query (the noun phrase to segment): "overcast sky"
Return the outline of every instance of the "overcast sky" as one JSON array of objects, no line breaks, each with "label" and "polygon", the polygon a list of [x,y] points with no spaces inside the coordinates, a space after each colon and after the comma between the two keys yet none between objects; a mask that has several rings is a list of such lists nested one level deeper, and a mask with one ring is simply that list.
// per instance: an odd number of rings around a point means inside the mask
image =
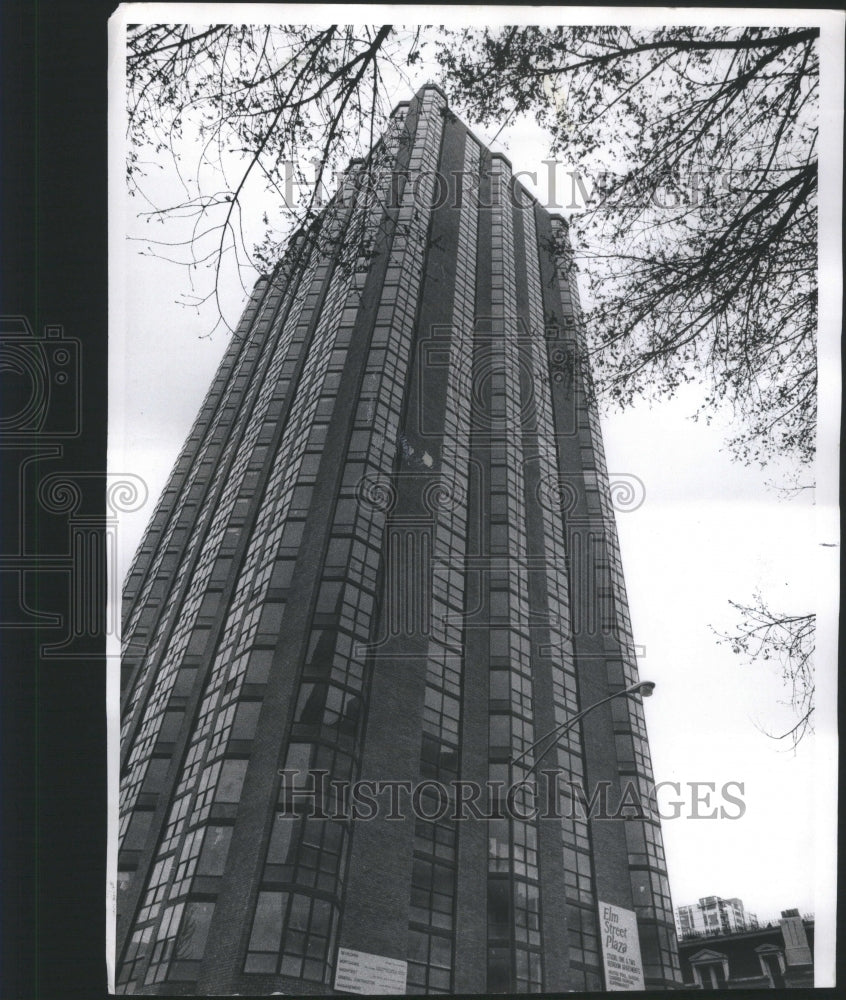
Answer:
[{"label": "overcast sky", "polygon": [[[731,415],[718,412],[709,426],[689,419],[701,399],[694,385],[670,402],[605,415],[602,422],[609,472],[635,474],[645,486],[645,502],[636,510],[618,513],[618,529],[641,675],[658,685],[645,707],[656,780],[682,783],[683,815],[663,823],[674,905],[688,904],[707,894],[740,898],[764,919],[792,906],[833,922],[833,896],[822,889],[834,880],[834,703],[836,664],[830,645],[818,659],[820,705],[817,737],[805,739],[795,753],[762,732],[789,728],[791,715],[778,703],[788,697],[775,668],[767,664],[749,665],[717,642],[710,626],[729,631],[737,619],[727,600],[749,601],[758,588],[774,609],[796,614],[837,605],[837,549],[821,546],[838,542],[831,482],[836,482],[837,458],[830,430],[820,463],[828,494],[806,490],[785,500],[767,483],[788,483],[793,469],[781,465],[763,470],[733,463],[722,447]],[[113,261],[115,265],[110,363],[110,471],[141,475],[150,493],[145,507],[120,519],[118,573],[121,579],[227,343],[223,332],[207,338],[208,321],[175,304],[185,290],[185,272],[171,264],[141,255],[120,236],[121,225],[138,232],[132,217],[136,204],[120,206],[115,184]],[[516,122],[500,134],[496,145],[508,154],[516,170],[536,171],[547,154],[544,138],[531,122]],[[721,805],[720,790],[728,781],[742,784],[745,811],[740,818],[692,819],[690,782],[713,783],[712,803],[698,808],[705,815]],[[836,357],[837,325],[823,331],[830,368]],[[675,796],[666,788],[661,797],[668,814]],[[483,142],[493,138],[467,121]],[[232,304],[242,299],[238,289],[228,289]],[[827,258],[836,276],[838,260]]]}]

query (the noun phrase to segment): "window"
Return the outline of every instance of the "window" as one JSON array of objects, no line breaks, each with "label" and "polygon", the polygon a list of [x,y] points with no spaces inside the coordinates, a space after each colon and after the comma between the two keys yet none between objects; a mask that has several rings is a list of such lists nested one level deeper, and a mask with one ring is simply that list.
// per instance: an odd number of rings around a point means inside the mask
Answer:
[{"label": "window", "polygon": [[283,916],[288,894],[279,892],[259,892],[245,966],[245,972],[275,972],[282,933]]},{"label": "window", "polygon": [[180,960],[199,960],[203,958],[211,920],[214,910],[214,902],[202,901],[204,902],[189,902],[186,907],[175,948],[175,959]]},{"label": "window", "polygon": [[412,919],[421,923],[449,930],[452,926],[452,917],[455,871],[450,867],[434,861],[418,857],[414,859],[412,871]]},{"label": "window", "polygon": [[490,530],[490,546],[491,552],[500,554],[508,551],[508,530],[505,525],[493,524]]},{"label": "window", "polygon": [[326,695],[326,684],[319,684],[303,683],[301,687],[294,721],[298,724],[310,726],[319,725],[322,718]]},{"label": "window", "polygon": [[214,801],[225,803],[235,803],[239,802],[247,767],[247,761],[240,759],[224,760]]},{"label": "window", "polygon": [[302,536],[305,522],[301,520],[288,520],[285,525],[280,544],[280,550],[285,552],[294,553],[298,550]]},{"label": "window", "polygon": [[[134,931],[123,962],[117,981],[119,986],[136,979],[144,962],[149,948],[152,931],[152,925],[144,928]],[[134,992],[134,988],[127,991]]]},{"label": "window", "polygon": [[333,919],[333,908],[329,902],[298,893],[291,896],[290,911],[284,941],[284,949],[280,969],[280,973],[304,978],[313,981],[322,982],[324,976],[326,948]]},{"label": "window", "polygon": [[342,582],[324,582],[321,586],[318,597],[316,609],[316,613],[327,614],[331,614],[336,613],[338,604],[340,598],[342,586]]},{"label": "window", "polygon": [[226,859],[232,835],[232,826],[210,826],[207,830],[199,860],[197,874],[219,876],[223,874]]},{"label": "window", "polygon": [[699,967],[700,981],[704,989],[718,989],[722,988],[727,984],[721,963],[713,963]]},{"label": "window", "polygon": [[184,905],[183,903],[178,903],[167,910],[162,919],[157,932],[150,966],[145,979],[145,984],[157,983],[165,978],[168,966],[172,956]]},{"label": "window", "polygon": [[267,683],[273,656],[273,651],[269,649],[255,650],[250,654],[245,679],[245,683],[256,684],[262,684]]},{"label": "window", "polygon": [[165,780],[170,762],[170,758],[152,758],[149,762],[141,790],[145,794],[151,793],[155,794],[161,792],[164,788]]},{"label": "window", "polygon": [[149,881],[143,905],[139,912],[138,921],[139,923],[153,918],[157,916],[167,888],[169,876],[174,860],[174,856],[170,855],[165,858],[157,861]]},{"label": "window", "polygon": [[197,668],[183,667],[178,671],[174,685],[173,692],[173,696],[183,697],[187,697],[191,692],[197,672]]},{"label": "window", "polygon": [[272,575],[269,586],[272,588],[285,589],[291,585],[295,563],[295,559],[280,559],[275,562]]},{"label": "window", "polygon": [[704,989],[713,990],[726,988],[729,972],[727,958],[722,954],[711,951],[704,951],[692,956],[690,960],[696,982]]},{"label": "window", "polygon": [[235,714],[231,736],[232,740],[252,740],[255,734],[259,714],[262,702],[254,701],[239,703]]},{"label": "window", "polygon": [[169,743],[173,743],[177,739],[184,717],[184,711],[180,709],[178,710],[167,710],[164,714],[162,725],[160,729],[158,738],[160,742]]},{"label": "window", "polygon": [[489,847],[488,851],[490,871],[508,871],[508,863],[510,855],[510,845],[508,819],[494,819],[487,822]]},{"label": "window", "polygon": [[[784,960],[782,955],[778,950],[768,951],[762,953],[759,949],[759,959],[763,973],[770,981],[771,988],[784,988],[785,984],[783,975],[784,969]],[[761,946],[765,948],[768,946]]]},{"label": "window", "polygon": [[518,940],[529,945],[540,946],[539,899],[538,886],[519,880],[515,880],[515,914],[516,932]]},{"label": "window", "polygon": [[490,716],[489,724],[490,730],[490,747],[506,747],[510,746],[510,717],[504,714],[494,715]]},{"label": "window", "polygon": [[303,789],[311,786],[309,771],[311,757],[312,745],[305,743],[291,743],[287,752],[284,769],[299,772],[294,775],[292,783],[283,784],[280,779],[281,788]]},{"label": "window", "polygon": [[321,676],[328,675],[331,669],[332,659],[335,649],[337,634],[333,629],[314,629],[311,634],[307,658],[308,674]]},{"label": "window", "polygon": [[319,467],[320,457],[320,453],[306,453],[303,457],[300,468],[300,476],[303,481],[314,481]]},{"label": "window", "polygon": [[358,504],[355,499],[339,499],[336,508],[334,522],[336,527],[345,526],[353,526]]},{"label": "window", "polygon": [[[274,822],[269,843],[266,861],[267,865],[284,866],[287,860],[289,847],[294,829],[295,821],[292,817],[277,813],[274,818]],[[290,880],[294,865],[289,865],[286,870],[280,873],[283,878]]]},{"label": "window", "polygon": [[121,846],[123,850],[142,850],[145,844],[150,827],[153,815],[152,811],[144,810],[136,810],[133,815]]},{"label": "window", "polygon": [[204,836],[204,828],[200,827],[187,834],[181,852],[174,882],[170,895],[172,899],[188,890],[197,865],[197,861],[201,848]]},{"label": "window", "polygon": [[487,992],[492,993],[507,993],[511,991],[511,963],[509,949],[505,947],[488,947],[487,976]]},{"label": "window", "polygon": [[500,619],[508,617],[509,609],[509,595],[507,591],[501,590],[490,590],[490,615],[492,619]]},{"label": "window", "polygon": [[490,654],[493,657],[509,657],[510,653],[509,642],[509,631],[502,629],[492,629],[489,634]]},{"label": "window", "polygon": [[510,696],[510,688],[509,675],[508,671],[502,670],[497,670],[490,673],[490,698],[496,700],[508,700]]},{"label": "window", "polygon": [[327,568],[340,569],[345,569],[348,563],[351,544],[351,538],[335,538],[330,541],[325,564]]},{"label": "window", "polygon": [[408,985],[415,988],[410,991],[415,993],[448,992],[451,984],[452,950],[452,941],[448,938],[411,929],[408,936]]},{"label": "window", "polygon": [[488,939],[509,939],[511,932],[510,901],[509,882],[503,879],[489,879],[487,897],[487,919]]}]

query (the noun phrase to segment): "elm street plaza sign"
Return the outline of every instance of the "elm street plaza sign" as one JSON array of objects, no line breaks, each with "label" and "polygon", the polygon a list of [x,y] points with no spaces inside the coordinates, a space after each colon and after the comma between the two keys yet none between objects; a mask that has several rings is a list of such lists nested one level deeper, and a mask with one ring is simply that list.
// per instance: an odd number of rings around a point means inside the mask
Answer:
[{"label": "elm street plaza sign", "polygon": [[366,995],[400,995],[406,993],[407,965],[405,961],[344,948],[339,948],[338,959],[334,987],[338,991]]},{"label": "elm street plaza sign", "polygon": [[[609,991],[645,989],[636,917],[633,911],[599,901],[598,905],[599,913],[606,986]],[[404,994],[406,989],[407,965],[405,961],[353,950],[341,948],[339,952],[334,988],[343,992],[372,996]]]},{"label": "elm street plaza sign", "polygon": [[608,991],[636,990],[644,990],[644,979],[636,916],[634,911],[599,901],[598,906],[606,986]]}]

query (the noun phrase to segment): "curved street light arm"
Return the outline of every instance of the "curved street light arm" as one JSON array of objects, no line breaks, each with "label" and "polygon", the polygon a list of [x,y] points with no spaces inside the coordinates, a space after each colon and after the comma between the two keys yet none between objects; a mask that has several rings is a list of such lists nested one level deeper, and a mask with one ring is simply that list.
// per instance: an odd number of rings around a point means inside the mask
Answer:
[{"label": "curved street light arm", "polygon": [[512,765],[516,764],[538,747],[541,743],[550,738],[554,738],[537,758],[528,772],[527,776],[532,773],[544,757],[557,743],[559,738],[586,715],[602,705],[618,697],[629,697],[639,694],[643,696],[650,696],[654,687],[654,683],[649,681],[641,681],[623,690],[614,693],[594,703],[543,735],[517,756],[512,758],[510,762]]}]

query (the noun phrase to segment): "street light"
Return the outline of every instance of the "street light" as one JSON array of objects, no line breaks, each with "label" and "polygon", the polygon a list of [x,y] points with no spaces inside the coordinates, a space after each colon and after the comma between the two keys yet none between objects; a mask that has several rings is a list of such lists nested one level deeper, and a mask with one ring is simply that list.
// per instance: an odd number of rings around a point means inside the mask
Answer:
[{"label": "street light", "polygon": [[538,757],[528,772],[527,776],[531,774],[545,756],[557,743],[560,736],[586,715],[602,705],[618,697],[632,697],[639,694],[643,697],[651,696],[655,687],[655,683],[650,681],[641,681],[623,690],[614,693],[598,701],[579,712],[571,718],[560,724],[538,739],[519,755],[511,759],[511,765],[516,764],[546,740],[552,738],[549,744]]}]

